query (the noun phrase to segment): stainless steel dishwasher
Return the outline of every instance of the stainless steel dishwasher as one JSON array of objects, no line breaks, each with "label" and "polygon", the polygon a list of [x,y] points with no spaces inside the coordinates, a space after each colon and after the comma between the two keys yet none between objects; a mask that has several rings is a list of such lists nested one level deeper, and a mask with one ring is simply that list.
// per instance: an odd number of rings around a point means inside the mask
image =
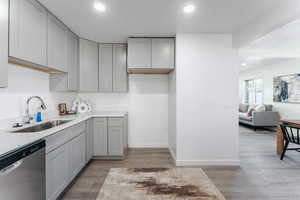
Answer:
[{"label": "stainless steel dishwasher", "polygon": [[45,200],[45,141],[39,141],[31,144],[0,157],[0,199],[11,200]]}]

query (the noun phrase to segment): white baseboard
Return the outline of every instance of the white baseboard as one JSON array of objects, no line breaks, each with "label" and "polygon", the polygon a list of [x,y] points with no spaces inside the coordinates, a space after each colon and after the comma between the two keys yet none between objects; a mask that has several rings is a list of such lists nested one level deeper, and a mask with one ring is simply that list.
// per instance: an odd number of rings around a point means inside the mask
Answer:
[{"label": "white baseboard", "polygon": [[176,160],[176,166],[240,166],[240,160]]},{"label": "white baseboard", "polygon": [[171,155],[174,162],[175,164],[176,162],[176,157],[175,153],[171,147],[170,144],[168,148],[169,150]]},{"label": "white baseboard", "polygon": [[131,148],[168,148],[168,144],[162,143],[151,143],[153,144],[149,143],[143,143],[145,144],[139,143],[141,144],[130,144],[128,145],[130,149]]}]

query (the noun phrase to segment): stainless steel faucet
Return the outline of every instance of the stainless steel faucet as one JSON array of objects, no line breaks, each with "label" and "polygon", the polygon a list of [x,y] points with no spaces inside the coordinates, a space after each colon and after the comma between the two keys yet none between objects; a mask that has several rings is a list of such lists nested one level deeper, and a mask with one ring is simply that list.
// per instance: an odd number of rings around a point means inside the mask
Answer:
[{"label": "stainless steel faucet", "polygon": [[30,122],[33,118],[34,117],[30,116],[29,111],[29,104],[32,99],[36,99],[40,100],[41,104],[41,107],[44,111],[47,108],[42,98],[38,96],[33,96],[29,98],[28,97],[26,104],[25,116],[24,123],[29,124]]}]

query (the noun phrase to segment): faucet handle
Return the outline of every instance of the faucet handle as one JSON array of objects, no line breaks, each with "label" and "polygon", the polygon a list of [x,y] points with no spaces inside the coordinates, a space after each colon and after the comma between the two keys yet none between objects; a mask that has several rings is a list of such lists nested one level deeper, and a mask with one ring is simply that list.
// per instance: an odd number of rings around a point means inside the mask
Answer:
[{"label": "faucet handle", "polygon": [[14,123],[13,126],[13,128],[18,128],[24,126],[22,124],[18,123]]}]

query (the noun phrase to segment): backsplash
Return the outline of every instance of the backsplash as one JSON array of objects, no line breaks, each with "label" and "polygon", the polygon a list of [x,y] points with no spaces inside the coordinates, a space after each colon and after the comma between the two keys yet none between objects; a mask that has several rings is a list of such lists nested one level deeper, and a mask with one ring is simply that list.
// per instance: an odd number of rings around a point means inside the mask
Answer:
[{"label": "backsplash", "polygon": [[[25,109],[26,100],[31,96],[36,95],[42,97],[47,107],[46,111],[45,116],[52,115],[57,113],[57,104],[63,102],[70,104],[78,95],[75,93],[50,93],[49,88],[49,74],[13,65],[9,63],[9,79],[8,88],[0,88],[0,129],[4,126],[11,126],[11,124],[20,119],[24,115]],[[30,110],[34,110],[39,104],[37,105],[38,101],[33,100],[30,105]]]}]

